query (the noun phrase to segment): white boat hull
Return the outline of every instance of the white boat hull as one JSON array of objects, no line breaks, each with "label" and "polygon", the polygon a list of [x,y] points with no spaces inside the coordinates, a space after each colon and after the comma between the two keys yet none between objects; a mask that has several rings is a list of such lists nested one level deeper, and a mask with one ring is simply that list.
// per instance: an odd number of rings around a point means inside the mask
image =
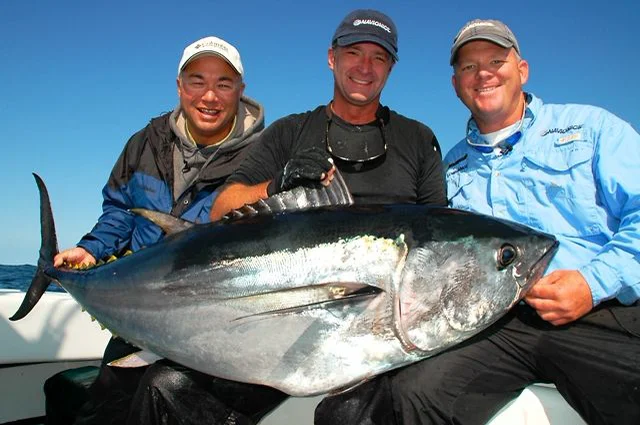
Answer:
[{"label": "white boat hull", "polygon": [[[111,335],[90,318],[68,294],[47,292],[28,316],[17,322],[7,320],[21,303],[24,293],[10,290],[0,290],[0,340],[2,344],[0,351],[0,424],[23,419],[45,416],[45,406],[43,384],[45,380],[59,371],[89,365],[98,365],[106,345]],[[585,423],[552,386],[531,385],[515,400],[500,411],[488,424],[496,425],[584,425]],[[323,396],[306,398],[290,398],[262,421],[260,425],[276,425],[287,424],[312,425],[315,406],[320,402]]]}]

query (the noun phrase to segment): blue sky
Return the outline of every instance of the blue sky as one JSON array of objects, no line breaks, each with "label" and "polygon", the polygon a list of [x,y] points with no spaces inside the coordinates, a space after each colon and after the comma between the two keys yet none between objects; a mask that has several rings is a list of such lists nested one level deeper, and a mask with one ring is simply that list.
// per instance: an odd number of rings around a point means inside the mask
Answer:
[{"label": "blue sky", "polygon": [[436,1],[304,1],[298,0],[225,2],[194,0],[187,2],[113,0],[108,2],[24,0],[1,0],[0,5],[0,116],[4,154],[0,156],[0,238],[0,264],[35,264],[39,245],[39,212],[37,191],[31,173],[36,171],[47,183],[52,201],[60,248],[70,247],[93,226],[101,211],[101,189],[127,139],[155,116],[172,109],[177,103],[175,80],[177,64],[186,45],[206,35],[216,35],[234,44],[241,52],[246,74],[246,94],[261,102],[266,108],[267,124],[284,115],[311,109],[332,99],[332,78],[325,58],[331,37],[340,20],[354,8],[376,8],[392,16],[399,30],[399,60],[382,95],[383,104],[432,127],[445,152],[463,136],[468,113],[456,97],[450,84],[449,50],[454,35],[465,22],[474,18],[499,18],[508,24],[518,37],[523,57],[530,62],[530,78],[527,88],[549,103],[587,103],[604,107],[640,129],[640,89],[637,82],[640,65],[638,25],[640,8],[635,0],[583,1]]}]

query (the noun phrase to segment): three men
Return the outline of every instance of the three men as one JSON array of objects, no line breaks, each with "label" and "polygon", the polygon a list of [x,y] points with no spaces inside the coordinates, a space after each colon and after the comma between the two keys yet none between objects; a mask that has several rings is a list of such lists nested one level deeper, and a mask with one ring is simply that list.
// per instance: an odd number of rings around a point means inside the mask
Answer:
[{"label": "three men", "polygon": [[[587,105],[547,105],[533,95],[522,91],[530,73],[514,34],[500,21],[473,20],[462,28],[455,39],[451,54],[454,91],[471,112],[467,135],[445,158],[449,205],[513,220],[556,235],[561,246],[545,277],[536,284],[525,299],[491,329],[442,354],[384,377],[390,391],[374,391],[378,403],[392,403],[393,407],[384,421],[408,424],[439,423],[482,423],[532,382],[552,382],[588,423],[637,423],[640,419],[640,363],[639,286],[640,186],[632,174],[640,159],[639,136],[630,126],[604,110]],[[370,10],[357,10],[348,15],[334,32],[327,62],[334,75],[333,101],[308,112],[287,116],[271,125],[213,203],[209,218],[216,220],[232,209],[301,184],[327,183],[338,168],[357,203],[426,203],[443,206],[446,202],[438,142],[429,128],[381,106],[379,98],[398,56],[396,27],[386,15]],[[365,421],[361,416],[341,416],[345,399],[327,399],[316,414],[317,423],[335,423],[337,417],[350,424]],[[225,116],[225,109],[195,102],[191,110],[204,120]],[[184,92],[212,94],[195,79],[194,84],[181,87]]]}]

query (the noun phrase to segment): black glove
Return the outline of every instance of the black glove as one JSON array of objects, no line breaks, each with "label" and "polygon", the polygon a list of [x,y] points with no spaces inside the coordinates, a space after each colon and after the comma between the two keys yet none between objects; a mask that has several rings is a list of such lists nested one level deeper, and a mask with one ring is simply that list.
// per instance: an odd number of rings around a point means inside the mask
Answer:
[{"label": "black glove", "polygon": [[312,183],[319,183],[325,173],[327,173],[333,166],[329,153],[316,147],[312,147],[300,151],[286,163],[284,168],[269,184],[267,188],[267,194],[270,196],[283,191],[289,190],[295,187]]}]

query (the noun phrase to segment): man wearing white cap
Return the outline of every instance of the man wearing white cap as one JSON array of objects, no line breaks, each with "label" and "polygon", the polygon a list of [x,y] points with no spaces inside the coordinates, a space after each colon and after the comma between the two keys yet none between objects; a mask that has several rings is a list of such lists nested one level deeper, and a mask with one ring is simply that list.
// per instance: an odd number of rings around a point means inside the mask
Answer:
[{"label": "man wearing white cap", "polygon": [[192,221],[206,221],[212,193],[235,169],[246,153],[244,149],[264,127],[264,114],[262,106],[253,100],[243,96],[244,86],[244,72],[239,53],[232,45],[216,37],[206,37],[186,47],[179,63],[177,81],[179,104],[174,111],[153,119],[147,126],[132,136],[115,165],[103,193],[104,197],[103,214],[92,231],[83,237],[76,247],[62,252],[55,257],[55,266],[83,264],[90,265],[101,259],[128,249],[135,251],[160,239],[162,231],[150,222],[129,212],[130,208],[144,208],[165,212]]},{"label": "man wearing white cap", "polygon": [[[130,212],[131,208],[141,208],[163,212],[193,222],[205,222],[209,220],[209,212],[214,193],[236,169],[245,156],[246,150],[264,128],[264,110],[259,103],[244,96],[244,71],[239,52],[232,45],[217,37],[205,37],[185,47],[177,69],[177,90],[180,103],[173,111],[152,119],[149,124],[130,138],[115,165],[103,192],[103,213],[92,230],[80,240],[76,247],[63,251],[54,258],[55,266],[93,265],[98,260],[120,255],[128,250],[135,251],[158,241],[162,236],[161,229],[149,221]],[[100,374],[91,390],[92,399],[76,423],[123,423],[128,410],[128,403],[140,380],[143,369],[124,370],[107,367],[107,363],[138,349],[115,337],[107,346]]]}]

